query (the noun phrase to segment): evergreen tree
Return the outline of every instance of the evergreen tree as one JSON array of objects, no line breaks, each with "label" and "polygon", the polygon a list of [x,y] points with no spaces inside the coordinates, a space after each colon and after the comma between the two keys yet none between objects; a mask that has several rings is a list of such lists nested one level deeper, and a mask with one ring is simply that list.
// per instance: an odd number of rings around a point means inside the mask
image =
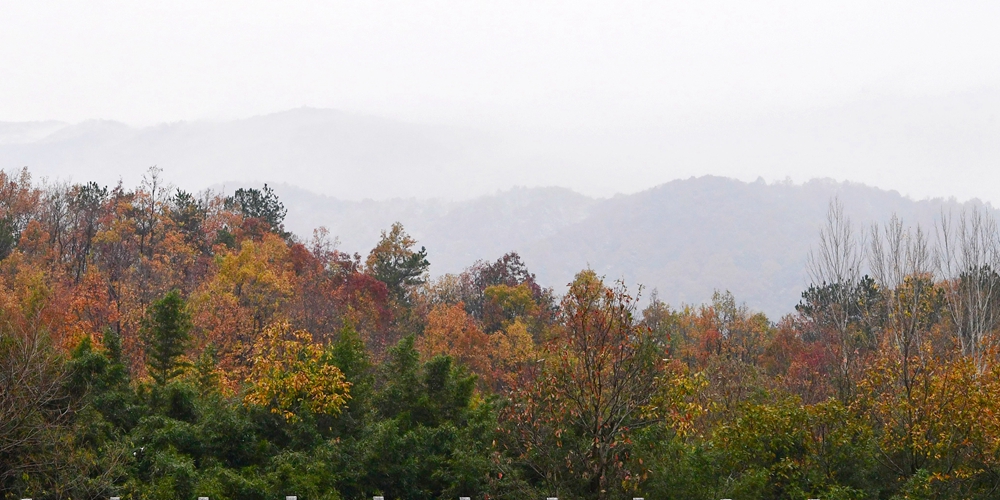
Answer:
[{"label": "evergreen tree", "polygon": [[386,284],[389,290],[397,299],[407,302],[409,289],[422,284],[426,282],[426,273],[429,266],[426,249],[422,247],[418,250],[414,250],[417,242],[407,234],[400,223],[396,221],[388,232],[383,231],[379,243],[371,251],[366,261],[367,270],[370,275]]},{"label": "evergreen tree", "polygon": [[267,224],[274,233],[286,237],[290,234],[284,231],[283,223],[287,210],[274,192],[266,183],[261,190],[250,188],[240,188],[230,197],[225,200],[225,205],[230,208],[238,209],[243,216],[247,218],[257,219]]},{"label": "evergreen tree", "polygon": [[189,341],[189,331],[191,327],[191,319],[185,301],[176,289],[164,295],[161,299],[153,302],[148,310],[144,328],[147,345],[147,362],[150,373],[157,385],[162,386],[183,372],[184,367],[188,364],[182,359]]}]

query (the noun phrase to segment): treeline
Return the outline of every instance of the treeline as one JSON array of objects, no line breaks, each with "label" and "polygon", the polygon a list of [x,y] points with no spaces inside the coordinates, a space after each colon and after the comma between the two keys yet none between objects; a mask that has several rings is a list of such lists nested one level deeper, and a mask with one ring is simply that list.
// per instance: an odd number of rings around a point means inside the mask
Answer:
[{"label": "treeline", "polygon": [[366,256],[341,252],[322,228],[305,242],[284,230],[285,207],[268,187],[197,195],[168,187],[153,168],[138,188],[33,183],[28,172],[0,174],[0,486],[3,498],[270,499],[293,494],[304,500],[327,498],[593,498],[709,499],[728,498],[995,498],[1000,484],[1000,367],[996,331],[1000,324],[1000,242],[994,220],[983,210],[943,217],[930,233],[895,220],[860,232],[834,203],[809,266],[813,281],[794,312],[776,322],[739,304],[730,293],[717,293],[710,304],[676,308],[584,269],[561,293],[541,287],[515,252],[435,280],[428,279],[429,254],[396,223]]}]

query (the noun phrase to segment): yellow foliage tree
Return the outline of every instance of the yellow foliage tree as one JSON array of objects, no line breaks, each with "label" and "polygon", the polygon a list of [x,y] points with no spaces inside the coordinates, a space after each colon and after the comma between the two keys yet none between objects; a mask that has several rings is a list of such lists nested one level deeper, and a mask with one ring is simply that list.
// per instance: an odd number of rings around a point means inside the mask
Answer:
[{"label": "yellow foliage tree", "polygon": [[290,421],[299,420],[303,411],[315,414],[337,415],[350,398],[349,385],[340,369],[331,363],[327,353],[321,345],[313,342],[311,334],[305,331],[292,331],[289,323],[280,323],[266,329],[254,346],[253,364],[250,377],[250,389],[243,400],[245,405],[269,408],[272,413],[280,414]]},{"label": "yellow foliage tree", "polygon": [[241,378],[250,362],[251,348],[265,328],[272,324],[294,291],[294,273],[287,261],[288,248],[281,239],[273,235],[266,235],[262,241],[244,240],[238,252],[225,253],[216,259],[217,271],[211,279],[206,281],[194,296],[192,304],[194,310],[193,321],[199,336],[196,340],[198,344],[214,344],[219,350],[221,367],[235,377]]}]

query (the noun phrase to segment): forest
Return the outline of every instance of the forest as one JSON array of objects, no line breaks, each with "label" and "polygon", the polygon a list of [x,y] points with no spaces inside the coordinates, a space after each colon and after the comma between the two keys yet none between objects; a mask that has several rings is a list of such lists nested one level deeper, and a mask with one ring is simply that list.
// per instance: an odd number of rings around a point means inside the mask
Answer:
[{"label": "forest", "polygon": [[285,231],[286,208],[270,188],[194,194],[170,186],[154,167],[138,187],[35,181],[28,170],[0,173],[0,495],[5,499],[246,499],[418,499],[470,497],[476,499],[874,499],[997,498],[1000,494],[1000,236],[993,215],[983,208],[943,214],[934,228],[911,227],[895,217],[868,227],[855,226],[835,199],[809,258],[810,284],[792,313],[776,319],[750,309],[727,291],[716,292],[709,303],[667,305],[652,292],[582,268],[572,282],[553,289],[542,286],[516,252],[473,263],[462,273],[430,278],[432,253],[395,223],[366,255],[342,251],[327,230],[319,228],[307,239]]}]

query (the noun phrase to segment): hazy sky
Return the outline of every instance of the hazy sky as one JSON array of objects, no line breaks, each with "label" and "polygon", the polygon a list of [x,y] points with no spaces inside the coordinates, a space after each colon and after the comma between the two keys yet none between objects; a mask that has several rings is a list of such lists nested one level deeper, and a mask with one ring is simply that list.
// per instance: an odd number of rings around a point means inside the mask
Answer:
[{"label": "hazy sky", "polygon": [[[959,92],[1000,88],[1000,2],[853,1],[572,1],[270,2],[170,1],[0,1],[0,121],[114,119],[137,125],[180,120],[240,118],[303,106],[340,109],[414,121],[484,127],[587,131],[675,127],[686,120],[728,122],[841,106],[873,99],[933,99]],[[869,175],[805,168],[803,176],[827,175],[898,187],[917,195],[942,194],[939,179],[927,171],[901,181],[898,169]],[[789,176],[788,168],[768,170],[758,162],[746,167],[687,167],[676,174],[718,173],[746,178]],[[958,195],[982,195],[982,191],[956,185],[945,190]],[[672,175],[651,175],[651,185]],[[645,173],[637,171],[635,185],[642,184]]]},{"label": "hazy sky", "polygon": [[697,112],[828,105],[871,93],[916,95],[966,89],[1000,82],[1000,2],[852,1],[821,2],[729,1],[640,2],[450,1],[393,2],[111,1],[33,1],[3,1],[0,19],[0,118],[4,121],[107,118],[136,124],[203,118],[242,117],[300,106],[331,107],[419,120],[586,126],[661,119],[680,110]]}]

